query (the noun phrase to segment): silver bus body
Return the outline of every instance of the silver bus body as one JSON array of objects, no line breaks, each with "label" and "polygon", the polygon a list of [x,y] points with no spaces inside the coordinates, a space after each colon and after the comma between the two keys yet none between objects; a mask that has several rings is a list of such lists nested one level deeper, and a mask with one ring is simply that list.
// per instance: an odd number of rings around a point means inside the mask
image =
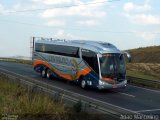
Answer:
[{"label": "silver bus body", "polygon": [[51,73],[48,75],[58,78],[60,78],[72,81],[76,81],[85,80],[85,85],[93,87],[100,89],[108,89],[125,87],[127,83],[126,76],[126,70],[123,53],[113,45],[109,43],[103,42],[92,41],[74,40],[59,40],[47,39],[37,38],[34,43],[33,62],[34,70],[43,74],[43,69],[44,71],[45,69],[44,74]]}]

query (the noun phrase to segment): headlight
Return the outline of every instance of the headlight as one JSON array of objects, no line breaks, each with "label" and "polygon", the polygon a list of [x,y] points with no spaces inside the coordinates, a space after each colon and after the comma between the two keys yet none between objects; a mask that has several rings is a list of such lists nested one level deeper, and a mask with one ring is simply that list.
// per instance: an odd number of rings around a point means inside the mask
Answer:
[{"label": "headlight", "polygon": [[127,84],[127,80],[124,80],[124,84]]},{"label": "headlight", "polygon": [[99,85],[104,85],[106,83],[102,81],[100,79],[99,81]]}]

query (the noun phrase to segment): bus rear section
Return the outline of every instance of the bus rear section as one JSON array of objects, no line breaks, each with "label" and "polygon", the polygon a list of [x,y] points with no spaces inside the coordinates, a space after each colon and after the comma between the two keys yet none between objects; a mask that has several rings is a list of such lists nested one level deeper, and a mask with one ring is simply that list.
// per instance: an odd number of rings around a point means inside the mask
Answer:
[{"label": "bus rear section", "polygon": [[[36,42],[35,44],[35,48],[33,58],[33,63],[34,69],[35,71],[40,73],[43,78],[48,78],[50,79],[52,77],[64,79],[71,81],[79,82],[79,83],[83,89],[84,88],[88,85],[91,86],[96,86],[98,83],[99,77],[87,63],[82,59],[81,54],[81,48],[77,47],[61,45],[46,43],[42,42]],[[89,56],[84,56],[83,58],[88,59]],[[96,80],[96,84],[95,82]]]}]

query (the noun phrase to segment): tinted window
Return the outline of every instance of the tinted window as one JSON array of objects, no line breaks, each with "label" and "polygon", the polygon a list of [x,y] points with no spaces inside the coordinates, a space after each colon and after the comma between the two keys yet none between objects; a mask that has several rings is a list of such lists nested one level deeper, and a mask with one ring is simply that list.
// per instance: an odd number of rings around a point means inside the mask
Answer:
[{"label": "tinted window", "polygon": [[42,52],[42,50],[43,46],[42,48],[43,44],[41,43],[35,43],[35,51],[40,52]]},{"label": "tinted window", "polygon": [[108,77],[106,78],[111,77],[116,77],[122,79],[123,79],[126,73],[126,70],[124,58],[123,54],[115,53],[110,54],[106,53],[105,55],[104,53],[100,59],[100,64],[102,77]]},{"label": "tinted window", "polygon": [[98,62],[97,58],[97,54],[94,52],[89,50],[83,49],[82,50],[82,58],[93,70],[97,73],[99,73]]},{"label": "tinted window", "polygon": [[35,47],[35,50],[38,52],[42,52],[51,54],[55,54],[60,55],[74,57],[79,57],[79,48],[77,47],[67,46],[57,45],[45,44],[37,43]]}]

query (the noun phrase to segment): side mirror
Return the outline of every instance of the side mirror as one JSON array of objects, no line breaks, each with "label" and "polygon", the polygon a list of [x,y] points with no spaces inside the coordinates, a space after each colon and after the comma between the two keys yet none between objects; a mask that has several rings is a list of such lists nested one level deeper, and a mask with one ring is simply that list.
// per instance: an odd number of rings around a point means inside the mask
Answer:
[{"label": "side mirror", "polygon": [[131,62],[131,57],[130,53],[129,53],[126,51],[124,51],[123,54],[127,54],[126,55],[128,59],[128,62]]}]

